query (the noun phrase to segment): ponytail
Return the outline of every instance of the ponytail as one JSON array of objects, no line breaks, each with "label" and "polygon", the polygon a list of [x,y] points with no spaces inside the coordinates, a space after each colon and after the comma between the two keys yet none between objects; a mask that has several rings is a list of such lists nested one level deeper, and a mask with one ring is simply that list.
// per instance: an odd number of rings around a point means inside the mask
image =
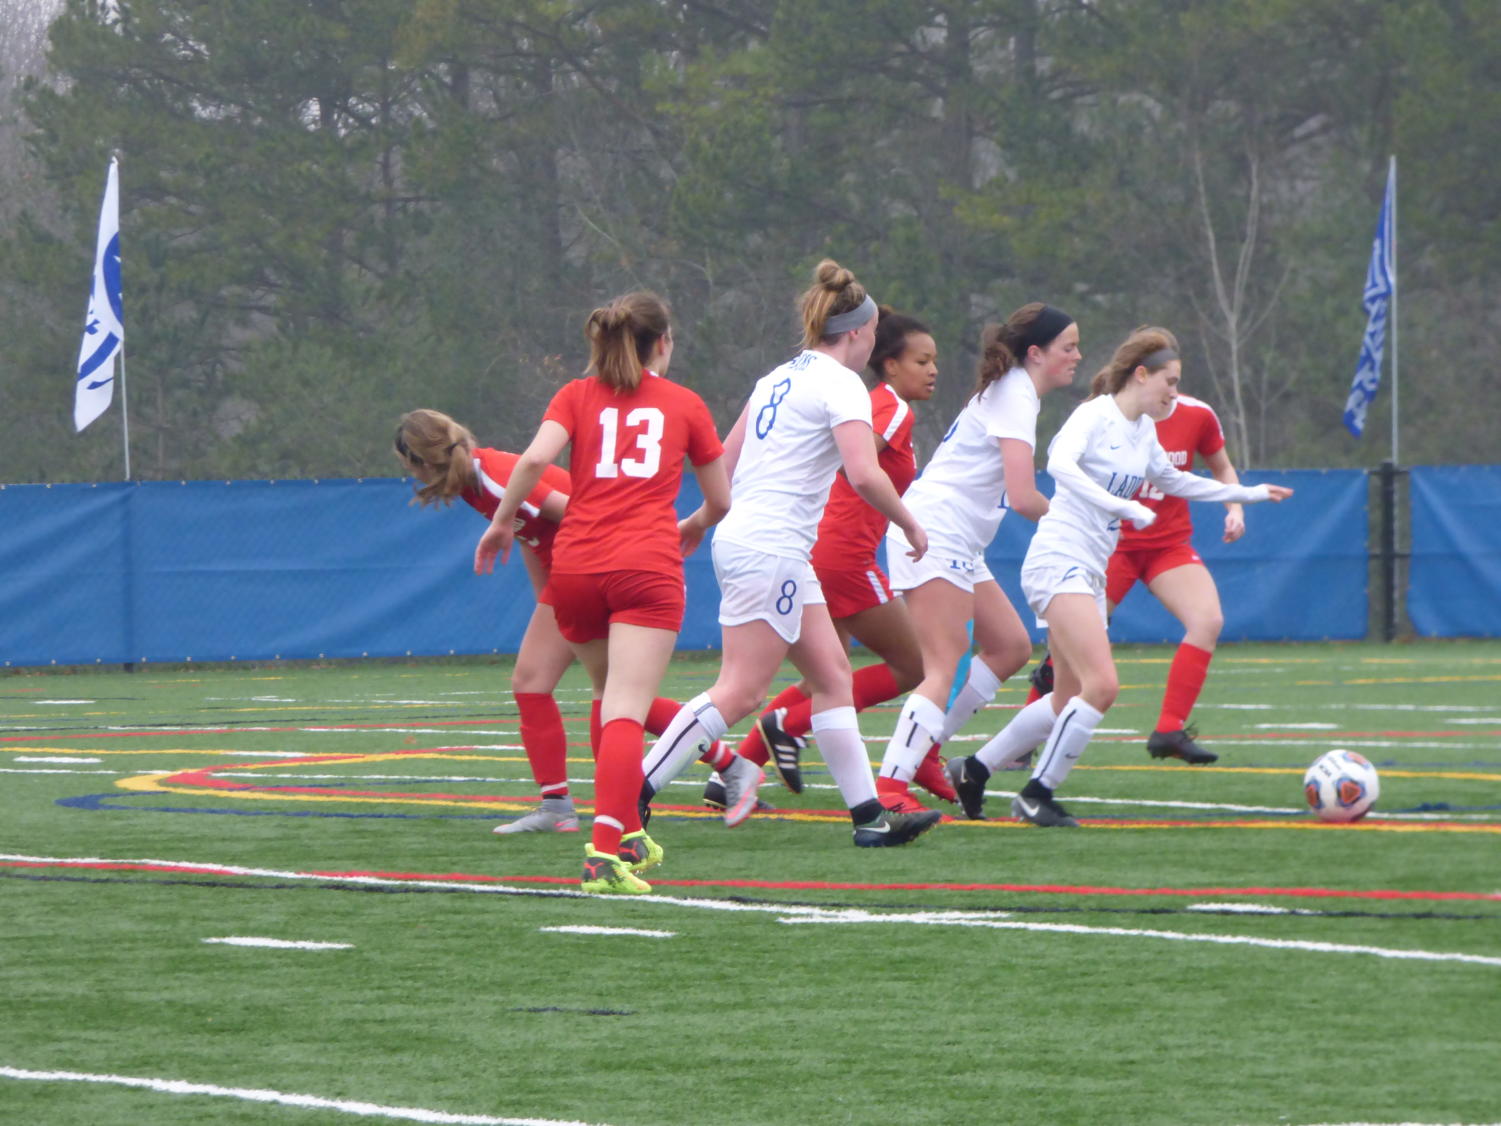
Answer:
[{"label": "ponytail", "polygon": [[[799,308],[803,329],[801,347],[806,350],[830,341],[844,332],[860,327],[876,314],[875,305],[852,272],[831,259],[823,259],[816,268],[814,284],[803,293],[799,301]],[[852,313],[852,323],[838,327],[830,324],[831,319]],[[869,304],[869,316],[859,315]]]},{"label": "ponytail", "polygon": [[982,331],[975,395],[979,395],[1009,370],[1024,365],[1031,347],[1047,348],[1073,321],[1065,312],[1041,302],[1031,302],[1017,309],[1004,322],[987,324]]},{"label": "ponytail", "polygon": [[659,341],[670,333],[670,310],[661,297],[646,291],[636,291],[616,298],[607,305],[594,310],[586,321],[584,333],[589,342],[590,352],[588,372],[616,391],[631,391],[640,386],[645,365]]}]

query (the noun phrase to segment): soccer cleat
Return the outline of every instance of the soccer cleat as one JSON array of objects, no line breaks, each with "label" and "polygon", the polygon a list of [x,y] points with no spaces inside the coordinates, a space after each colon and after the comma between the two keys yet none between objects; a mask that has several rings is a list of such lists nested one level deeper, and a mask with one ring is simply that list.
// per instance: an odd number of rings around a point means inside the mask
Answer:
[{"label": "soccer cleat", "polygon": [[1195,728],[1190,727],[1174,731],[1154,731],[1148,739],[1147,748],[1151,758],[1178,758],[1192,765],[1202,765],[1216,762],[1219,755],[1198,745],[1193,737],[1197,734]]},{"label": "soccer cleat", "polygon": [[1044,696],[1054,691],[1054,669],[1050,653],[1045,653],[1043,659],[1029,674],[1029,680],[1040,696]]},{"label": "soccer cleat", "polygon": [[916,770],[913,781],[941,800],[957,803],[958,796],[946,773],[946,761],[939,753],[936,744],[928,753]]},{"label": "soccer cleat", "polygon": [[985,784],[989,777],[989,771],[973,757],[961,757],[948,760],[944,771],[956,794],[957,799],[967,819],[984,820]]},{"label": "soccer cleat", "polygon": [[720,773],[724,786],[724,820],[727,826],[735,827],[748,818],[757,807],[757,791],[764,778],[764,772],[761,767],[737,755]]},{"label": "soccer cleat", "polygon": [[502,835],[535,832],[577,832],[580,826],[571,799],[544,799],[539,808],[515,820],[495,827],[491,832]]},{"label": "soccer cleat", "polygon": [[783,728],[786,714],[786,708],[778,708],[762,713],[757,722],[764,743],[769,752],[769,762],[785,787],[795,794],[803,792],[803,785],[800,772],[800,755],[807,745],[806,739],[788,734]]},{"label": "soccer cleat", "polygon": [[584,892],[599,894],[643,894],[651,891],[650,885],[630,871],[626,863],[619,857],[597,851],[586,845],[584,862],[580,886]]},{"label": "soccer cleat", "polygon": [[938,823],[942,816],[940,812],[930,810],[918,813],[894,812],[887,810],[874,820],[854,827],[853,842],[856,847],[895,847],[907,844]]},{"label": "soccer cleat", "polygon": [[638,874],[649,870],[662,863],[664,856],[664,849],[641,830],[622,836],[618,854],[620,860],[624,862],[630,871]]},{"label": "soccer cleat", "polygon": [[887,811],[895,813],[919,813],[928,812],[927,808],[909,792],[892,792],[878,793],[878,798]]},{"label": "soccer cleat", "polygon": [[[702,800],[705,807],[722,811],[726,808],[724,781],[718,772],[713,772],[704,787]],[[776,811],[776,807],[758,796],[755,807],[754,812],[759,813]]]},{"label": "soccer cleat", "polygon": [[1053,791],[1036,779],[1032,779],[1012,801],[1011,810],[1014,817],[1041,827],[1057,827],[1074,828],[1079,827],[1078,821],[1061,805],[1053,797]]}]

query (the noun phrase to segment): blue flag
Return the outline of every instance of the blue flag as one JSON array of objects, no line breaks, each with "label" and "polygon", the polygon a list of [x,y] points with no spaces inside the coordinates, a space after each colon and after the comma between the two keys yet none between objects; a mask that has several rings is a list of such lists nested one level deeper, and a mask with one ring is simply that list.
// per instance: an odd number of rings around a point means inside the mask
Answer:
[{"label": "blue flag", "polygon": [[1378,222],[1364,289],[1363,302],[1368,318],[1355,373],[1344,413],[1344,424],[1354,436],[1361,437],[1367,412],[1380,384],[1382,359],[1390,305],[1395,285],[1393,265],[1395,165],[1390,168],[1385,195]]},{"label": "blue flag", "polygon": [[90,296],[77,368],[74,411],[75,430],[81,431],[109,407],[112,399],[118,357],[122,354],[124,333],[119,232],[118,184],[118,160],[111,158],[101,210]]}]

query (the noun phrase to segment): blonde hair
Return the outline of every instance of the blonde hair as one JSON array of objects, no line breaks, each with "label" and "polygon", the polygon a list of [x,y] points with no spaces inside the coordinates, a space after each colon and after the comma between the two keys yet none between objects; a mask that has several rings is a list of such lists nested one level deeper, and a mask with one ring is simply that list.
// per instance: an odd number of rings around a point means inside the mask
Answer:
[{"label": "blonde hair", "polygon": [[417,409],[403,415],[396,430],[394,445],[397,455],[408,469],[419,467],[429,470],[432,479],[421,484],[416,490],[415,499],[422,505],[441,503],[447,505],[476,483],[471,457],[477,443],[471,432],[446,414],[435,410]]},{"label": "blonde hair", "polygon": [[[1116,349],[1109,362],[1091,379],[1090,398],[1115,394],[1121,390],[1138,367],[1155,353],[1168,348],[1175,353],[1179,350],[1177,338],[1167,329],[1155,326],[1143,325],[1137,327]],[[1154,372],[1162,369],[1176,357],[1159,360],[1147,370]]]},{"label": "blonde hair", "polygon": [[651,356],[658,341],[670,333],[670,310],[666,302],[655,294],[647,291],[635,291],[613,299],[610,303],[594,310],[586,321],[584,333],[589,342],[590,354],[588,372],[618,392],[633,390],[641,384],[645,363]]},{"label": "blonde hair", "polygon": [[829,340],[823,329],[831,316],[854,310],[864,303],[867,295],[865,288],[856,280],[854,274],[831,259],[823,259],[814,270],[814,284],[802,294],[799,300],[799,310],[803,327],[802,348],[806,350]]}]

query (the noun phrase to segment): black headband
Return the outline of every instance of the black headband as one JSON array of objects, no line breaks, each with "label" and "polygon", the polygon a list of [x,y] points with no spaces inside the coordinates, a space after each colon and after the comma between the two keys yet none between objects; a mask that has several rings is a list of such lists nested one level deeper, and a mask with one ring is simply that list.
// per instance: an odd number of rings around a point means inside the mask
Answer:
[{"label": "black headband", "polygon": [[1163,347],[1149,354],[1141,359],[1138,366],[1144,366],[1150,371],[1155,371],[1180,358],[1178,353],[1173,347]]},{"label": "black headband", "polygon": [[1029,326],[1024,330],[1018,343],[1017,362],[1023,362],[1030,347],[1035,346],[1044,349],[1049,345],[1070,325],[1074,323],[1073,318],[1052,305],[1045,305]]}]

